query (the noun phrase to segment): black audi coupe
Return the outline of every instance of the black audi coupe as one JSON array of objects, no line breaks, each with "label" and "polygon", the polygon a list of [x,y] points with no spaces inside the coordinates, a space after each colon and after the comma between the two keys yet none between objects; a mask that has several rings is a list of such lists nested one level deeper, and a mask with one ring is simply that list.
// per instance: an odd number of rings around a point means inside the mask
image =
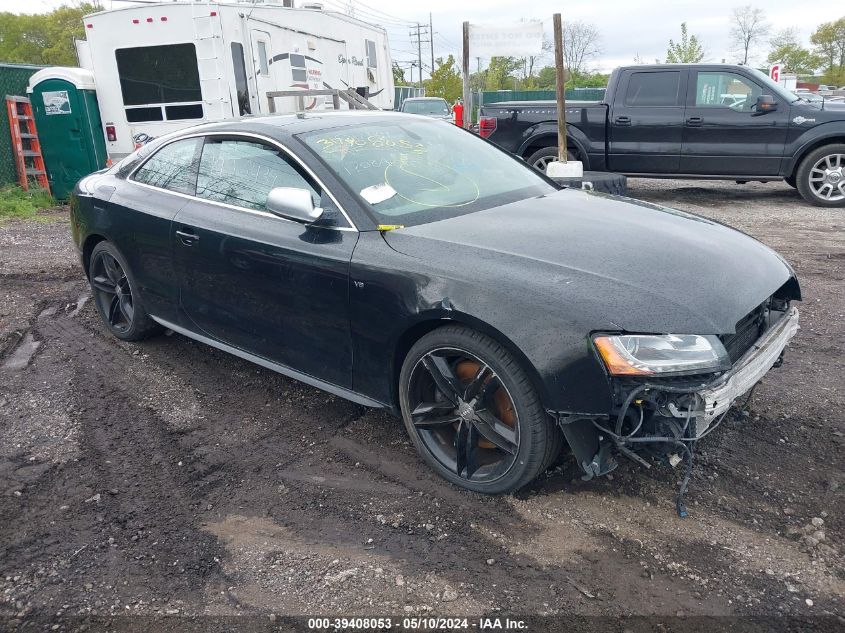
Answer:
[{"label": "black audi coupe", "polygon": [[557,458],[566,440],[586,479],[611,472],[621,455],[642,462],[662,458],[691,460],[695,442],[716,428],[732,403],[781,362],[784,348],[798,329],[799,284],[785,259],[749,236],[705,218],[633,200],[562,188],[529,166],[473,134],[439,121],[394,112],[330,112],[249,119],[194,127],[150,142],[111,168],[82,179],[72,197],[72,232],[104,326],[120,339],[137,340],[168,329],[361,404],[400,414],[420,455],[445,479],[476,492],[510,492],[532,481]]}]

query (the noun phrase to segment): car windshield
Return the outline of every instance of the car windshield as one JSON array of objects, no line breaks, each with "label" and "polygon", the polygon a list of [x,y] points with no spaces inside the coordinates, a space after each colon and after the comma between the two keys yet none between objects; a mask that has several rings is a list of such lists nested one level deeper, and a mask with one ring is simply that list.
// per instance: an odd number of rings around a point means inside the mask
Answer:
[{"label": "car windshield", "polygon": [[330,168],[342,182],[363,200],[378,224],[415,225],[473,212],[552,192],[557,189],[532,168],[461,128],[435,121],[397,117],[392,121],[381,120],[301,134],[297,137]]},{"label": "car windshield", "polygon": [[403,111],[410,114],[431,115],[448,115],[450,112],[449,107],[446,101],[442,99],[429,99],[425,100],[409,100],[404,102],[403,107]]}]

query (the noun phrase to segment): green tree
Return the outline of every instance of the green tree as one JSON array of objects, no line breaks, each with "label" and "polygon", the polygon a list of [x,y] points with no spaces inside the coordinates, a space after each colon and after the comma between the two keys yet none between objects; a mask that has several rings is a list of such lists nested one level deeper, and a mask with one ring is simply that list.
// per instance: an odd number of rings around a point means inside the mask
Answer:
[{"label": "green tree", "polygon": [[84,39],[83,16],[102,9],[99,4],[85,3],[77,6],[61,6],[53,11],[43,14],[15,14],[7,12],[0,13],[0,59],[9,62],[73,66],[77,63],[74,39]]},{"label": "green tree", "polygon": [[554,66],[547,66],[540,69],[537,76],[537,81],[538,89],[547,90],[556,90],[556,72]]},{"label": "green tree", "polygon": [[394,84],[399,86],[407,84],[405,79],[404,72],[400,67],[397,62],[394,61],[393,64],[392,69]]},{"label": "green tree", "polygon": [[685,22],[681,24],[681,40],[676,43],[670,38],[667,54],[666,63],[696,63],[701,62],[705,54],[703,47],[696,36],[688,34],[687,24]]},{"label": "green tree", "polygon": [[452,104],[458,98],[462,96],[462,80],[454,56],[450,54],[444,62],[443,57],[435,59],[435,65],[436,69],[431,73],[431,77],[425,81],[426,93],[427,96],[435,96],[442,97]]},{"label": "green tree", "polygon": [[485,90],[491,90],[514,89],[515,81],[514,73],[523,67],[523,60],[513,57],[492,57],[489,65],[486,71],[485,84]]},{"label": "green tree", "polygon": [[824,81],[829,84],[842,85],[845,81],[845,16],[833,22],[821,24],[810,38],[816,52],[821,59],[824,70]]},{"label": "green tree", "polygon": [[823,62],[819,57],[803,47],[795,29],[786,29],[774,35],[769,42],[771,48],[767,58],[767,64],[782,63],[787,71],[800,75],[813,75]]}]

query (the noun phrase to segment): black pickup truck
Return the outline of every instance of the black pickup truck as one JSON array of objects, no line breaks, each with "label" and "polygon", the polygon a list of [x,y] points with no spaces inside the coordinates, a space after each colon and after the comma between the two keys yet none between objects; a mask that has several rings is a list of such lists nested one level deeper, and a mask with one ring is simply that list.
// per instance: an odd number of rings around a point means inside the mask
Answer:
[{"label": "black pickup truck", "polygon": [[[566,110],[568,149],[574,159],[582,161],[585,169],[618,172],[632,176],[735,180],[739,182],[784,179],[812,204],[829,207],[845,207],[845,103],[808,102],[770,80],[766,75],[748,66],[717,64],[667,64],[620,67],[612,73],[603,102],[567,102]],[[478,133],[503,148],[518,155],[541,170],[557,156],[557,110],[553,101],[499,103],[482,106]]]}]

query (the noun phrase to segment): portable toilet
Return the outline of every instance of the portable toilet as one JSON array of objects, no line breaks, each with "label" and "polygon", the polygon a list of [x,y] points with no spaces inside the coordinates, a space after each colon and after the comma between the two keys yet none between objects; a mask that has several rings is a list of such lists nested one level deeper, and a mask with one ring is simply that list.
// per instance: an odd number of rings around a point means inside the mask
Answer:
[{"label": "portable toilet", "polygon": [[36,127],[53,195],[58,199],[66,199],[79,179],[106,166],[107,155],[93,74],[88,70],[72,67],[51,67],[40,70],[31,76],[27,90],[32,104]]}]

